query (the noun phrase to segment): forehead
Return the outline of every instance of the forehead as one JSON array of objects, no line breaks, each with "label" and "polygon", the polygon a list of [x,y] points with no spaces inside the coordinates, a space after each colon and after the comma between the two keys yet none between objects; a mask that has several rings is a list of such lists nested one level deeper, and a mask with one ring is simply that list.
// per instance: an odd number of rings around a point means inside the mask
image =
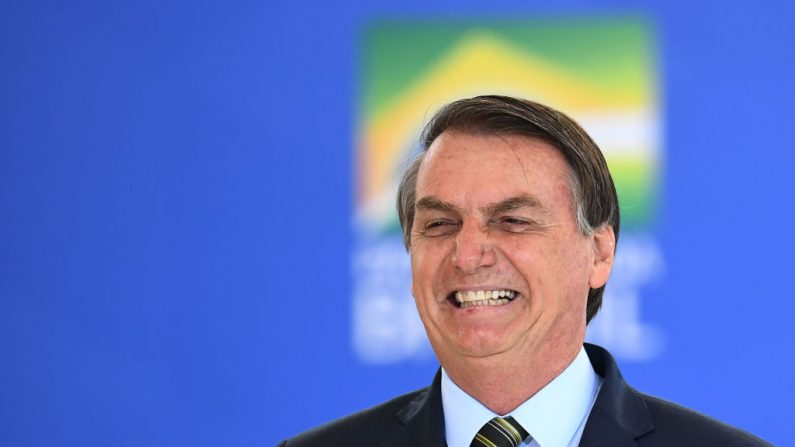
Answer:
[{"label": "forehead", "polygon": [[500,200],[507,195],[530,195],[549,200],[568,200],[570,183],[570,168],[560,151],[548,143],[540,139],[516,135],[480,135],[449,131],[441,134],[428,149],[419,171],[417,181],[417,198],[430,195],[456,202]]}]

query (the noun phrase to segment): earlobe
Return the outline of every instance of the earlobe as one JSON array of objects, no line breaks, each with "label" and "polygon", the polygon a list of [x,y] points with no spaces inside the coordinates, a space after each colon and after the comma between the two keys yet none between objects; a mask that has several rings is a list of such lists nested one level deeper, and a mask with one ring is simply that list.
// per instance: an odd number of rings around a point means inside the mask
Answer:
[{"label": "earlobe", "polygon": [[598,288],[605,285],[609,277],[613,265],[615,254],[615,236],[612,226],[605,224],[593,232],[594,254],[594,263],[589,280],[589,284],[592,289]]}]

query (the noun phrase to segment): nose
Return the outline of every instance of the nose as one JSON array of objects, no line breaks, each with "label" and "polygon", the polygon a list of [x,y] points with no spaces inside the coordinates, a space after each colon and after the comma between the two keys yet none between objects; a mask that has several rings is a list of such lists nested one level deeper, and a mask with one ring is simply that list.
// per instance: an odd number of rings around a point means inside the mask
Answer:
[{"label": "nose", "polygon": [[452,261],[455,267],[460,271],[466,274],[470,274],[475,273],[481,269],[493,265],[496,261],[496,255],[490,242],[486,229],[475,223],[471,222],[465,222],[456,236],[455,243],[455,250],[452,257]]}]

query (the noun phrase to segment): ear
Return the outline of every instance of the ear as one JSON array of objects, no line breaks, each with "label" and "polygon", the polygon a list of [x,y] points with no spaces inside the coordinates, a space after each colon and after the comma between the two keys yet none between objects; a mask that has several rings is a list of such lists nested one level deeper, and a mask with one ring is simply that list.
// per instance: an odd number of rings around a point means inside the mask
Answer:
[{"label": "ear", "polygon": [[608,224],[604,224],[593,232],[594,264],[589,279],[590,288],[595,289],[605,285],[609,277],[614,262],[615,254],[615,235],[612,227]]}]

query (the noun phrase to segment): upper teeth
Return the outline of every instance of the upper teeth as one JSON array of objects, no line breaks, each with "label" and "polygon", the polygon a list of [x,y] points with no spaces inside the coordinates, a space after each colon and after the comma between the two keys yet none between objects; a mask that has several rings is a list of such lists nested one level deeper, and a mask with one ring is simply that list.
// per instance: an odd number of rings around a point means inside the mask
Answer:
[{"label": "upper teeth", "polygon": [[497,299],[505,297],[512,299],[515,297],[515,292],[511,290],[487,290],[489,291],[480,290],[478,291],[458,291],[455,293],[456,301],[459,303],[478,301],[493,299]]}]

